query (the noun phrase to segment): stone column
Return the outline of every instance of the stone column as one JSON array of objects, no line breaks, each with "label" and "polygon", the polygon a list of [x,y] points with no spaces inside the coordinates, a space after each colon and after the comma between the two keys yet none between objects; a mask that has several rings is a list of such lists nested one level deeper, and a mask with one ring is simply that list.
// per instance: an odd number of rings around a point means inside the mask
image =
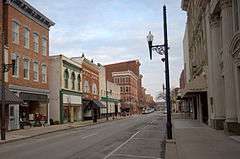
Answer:
[{"label": "stone column", "polygon": [[210,52],[209,50],[209,54],[211,54],[211,61],[209,61],[210,66],[212,64],[211,71],[209,67],[209,72],[210,72],[209,76],[211,76],[213,80],[212,85],[212,93],[214,109],[213,110],[214,112],[211,121],[211,126],[216,129],[220,130],[224,128],[225,113],[224,102],[224,97],[225,95],[223,91],[224,89],[224,84],[221,76],[220,61],[219,55],[221,50],[221,45],[220,47],[221,42],[221,38],[220,36],[221,32],[220,27],[221,20],[220,18],[220,14],[216,13],[210,16],[210,26],[211,38],[211,42],[212,46]]},{"label": "stone column", "polygon": [[223,62],[224,66],[225,92],[225,101],[226,113],[225,128],[226,132],[234,132],[237,122],[236,100],[235,87],[235,81],[233,67],[233,60],[232,56],[229,51],[229,48],[230,44],[233,34],[233,25],[232,4],[232,0],[221,0],[221,8],[222,26],[222,30],[223,50]]}]

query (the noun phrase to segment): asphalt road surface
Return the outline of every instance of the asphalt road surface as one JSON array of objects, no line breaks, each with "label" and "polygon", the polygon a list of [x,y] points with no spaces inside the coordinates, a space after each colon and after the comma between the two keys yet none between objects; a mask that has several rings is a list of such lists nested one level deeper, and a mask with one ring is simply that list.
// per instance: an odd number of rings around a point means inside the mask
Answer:
[{"label": "asphalt road surface", "polygon": [[121,120],[112,121],[96,125],[74,129],[53,133],[11,143],[0,145],[0,159],[160,159],[164,158],[164,150],[165,130],[165,117],[158,112],[155,113],[136,116]]}]

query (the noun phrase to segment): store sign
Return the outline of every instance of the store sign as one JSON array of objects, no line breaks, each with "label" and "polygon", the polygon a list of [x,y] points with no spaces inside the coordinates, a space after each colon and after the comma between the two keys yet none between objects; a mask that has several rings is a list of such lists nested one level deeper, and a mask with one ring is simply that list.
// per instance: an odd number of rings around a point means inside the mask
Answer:
[{"label": "store sign", "polygon": [[82,104],[82,100],[81,96],[68,95],[64,94],[63,95],[63,103],[79,104]]},{"label": "store sign", "polygon": [[20,98],[25,101],[35,101],[44,102],[48,102],[48,96],[47,95],[39,94],[25,93],[21,92],[19,95]]}]

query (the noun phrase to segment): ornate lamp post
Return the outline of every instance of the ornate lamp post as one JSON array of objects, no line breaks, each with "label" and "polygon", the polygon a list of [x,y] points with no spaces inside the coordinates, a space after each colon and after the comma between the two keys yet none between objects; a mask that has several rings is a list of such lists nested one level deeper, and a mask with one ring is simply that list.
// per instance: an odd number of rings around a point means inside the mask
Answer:
[{"label": "ornate lamp post", "polygon": [[163,12],[164,28],[164,44],[162,45],[153,45],[153,36],[151,33],[151,31],[149,31],[149,33],[147,37],[148,45],[149,47],[150,59],[152,59],[152,51],[154,51],[159,54],[162,55],[164,55],[164,58],[162,58],[162,61],[165,62],[165,69],[166,87],[166,93],[167,111],[167,126],[166,124],[167,130],[167,137],[168,139],[172,139],[172,130],[171,115],[170,90],[169,73],[169,69],[168,52],[168,43],[167,26],[167,18],[166,11],[166,7],[164,4],[163,8]]}]

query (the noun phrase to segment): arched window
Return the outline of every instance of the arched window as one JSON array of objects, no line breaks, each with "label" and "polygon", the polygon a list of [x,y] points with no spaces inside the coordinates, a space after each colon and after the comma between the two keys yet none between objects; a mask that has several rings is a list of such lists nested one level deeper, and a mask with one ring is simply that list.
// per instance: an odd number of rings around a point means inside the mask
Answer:
[{"label": "arched window", "polygon": [[80,89],[81,77],[79,73],[77,78],[78,86],[78,91],[80,91]]},{"label": "arched window", "polygon": [[93,83],[92,88],[92,93],[96,95],[98,94],[97,87],[95,83]]},{"label": "arched window", "polygon": [[75,90],[75,78],[76,80],[75,73],[73,71],[71,75],[72,85],[72,90]]},{"label": "arched window", "polygon": [[83,89],[84,93],[88,93],[89,91],[89,83],[86,79],[84,82],[84,86],[83,84],[84,88]]},{"label": "arched window", "polygon": [[68,88],[68,84],[69,74],[68,69],[65,69],[64,74],[64,87],[67,88]]}]

